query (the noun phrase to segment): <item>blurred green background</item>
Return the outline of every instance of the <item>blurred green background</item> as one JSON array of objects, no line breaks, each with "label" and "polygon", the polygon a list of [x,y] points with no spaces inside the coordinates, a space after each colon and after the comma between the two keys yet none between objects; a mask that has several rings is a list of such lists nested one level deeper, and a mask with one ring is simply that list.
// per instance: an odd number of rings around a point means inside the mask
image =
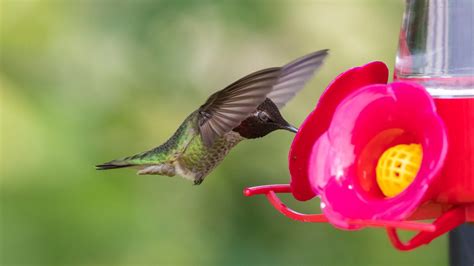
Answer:
[{"label": "blurred green background", "polygon": [[[293,135],[278,131],[261,140],[244,142],[234,149],[223,163],[198,187],[182,179],[157,176],[136,176],[134,170],[94,171],[95,164],[152,148],[167,139],[187,115],[205,101],[208,95],[248,73],[266,67],[280,65],[314,50],[331,48],[331,55],[322,71],[282,112],[297,126],[313,108],[321,92],[334,77],[348,68],[374,60],[383,60],[392,70],[404,4],[402,0],[240,1],[138,1],[87,0],[66,1],[0,0],[0,83],[1,141],[0,145],[1,209],[1,265],[387,265],[447,265],[447,246],[445,237],[412,252],[404,253],[394,250],[387,239],[384,230],[370,229],[346,233],[324,224],[305,224],[293,221],[277,213],[262,197],[244,198],[241,191],[246,186],[288,182],[287,153]],[[317,200],[301,203],[287,196],[287,204],[303,212],[319,212]]]}]

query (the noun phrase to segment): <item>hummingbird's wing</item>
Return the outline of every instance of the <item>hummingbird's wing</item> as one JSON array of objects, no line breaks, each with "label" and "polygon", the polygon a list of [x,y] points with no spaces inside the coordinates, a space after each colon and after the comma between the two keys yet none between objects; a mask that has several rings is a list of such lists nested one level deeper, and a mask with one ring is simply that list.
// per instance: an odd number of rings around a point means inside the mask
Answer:
[{"label": "hummingbird's wing", "polygon": [[253,112],[267,98],[271,99],[279,108],[283,107],[298,91],[302,89],[307,82],[314,74],[319,69],[328,53],[328,50],[322,50],[307,55],[301,58],[295,60],[282,67],[277,67],[261,70],[244,77],[210,96],[204,105],[199,108],[199,128],[203,141],[208,147],[211,146],[216,137],[221,136],[235,128]]},{"label": "hummingbird's wing", "polygon": [[212,145],[216,137],[221,136],[235,128],[253,112],[267,98],[267,94],[271,91],[280,76],[281,67],[275,67],[262,70],[255,72],[240,79],[223,89],[215,93],[209,97],[205,104],[198,109],[199,115],[198,123],[203,142],[208,147]]},{"label": "hummingbird's wing", "polygon": [[271,92],[266,96],[274,102],[279,109],[280,109],[300,91],[322,65],[324,60],[328,54],[328,50],[326,49],[311,53],[295,60],[287,64],[281,68],[280,76],[279,77]]}]

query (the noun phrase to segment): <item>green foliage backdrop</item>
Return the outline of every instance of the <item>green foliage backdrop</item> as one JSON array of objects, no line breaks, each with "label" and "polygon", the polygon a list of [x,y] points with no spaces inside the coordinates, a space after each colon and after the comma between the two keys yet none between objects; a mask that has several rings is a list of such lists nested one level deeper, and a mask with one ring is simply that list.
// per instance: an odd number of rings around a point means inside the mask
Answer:
[{"label": "green foliage backdrop", "polygon": [[[445,237],[408,254],[394,251],[382,230],[371,229],[355,232],[338,231],[329,225],[297,223],[280,215],[261,197],[244,198],[241,191],[245,186],[288,182],[286,155],[293,136],[286,132],[275,132],[264,139],[240,144],[201,186],[193,186],[185,180],[156,176],[136,176],[133,170],[99,172],[94,170],[94,164],[154,147],[170,136],[187,114],[204,102],[207,96],[238,78],[260,68],[283,64],[297,57],[318,49],[331,48],[331,55],[322,71],[283,111],[288,120],[298,125],[312,109],[325,86],[338,74],[348,68],[374,60],[384,60],[392,69],[404,2],[400,0],[260,1],[139,1],[85,0],[67,1],[1,0],[0,5],[0,124],[0,174],[1,182],[0,265],[447,265]],[[317,200],[299,203],[287,197],[288,203],[305,212],[319,211]]]}]

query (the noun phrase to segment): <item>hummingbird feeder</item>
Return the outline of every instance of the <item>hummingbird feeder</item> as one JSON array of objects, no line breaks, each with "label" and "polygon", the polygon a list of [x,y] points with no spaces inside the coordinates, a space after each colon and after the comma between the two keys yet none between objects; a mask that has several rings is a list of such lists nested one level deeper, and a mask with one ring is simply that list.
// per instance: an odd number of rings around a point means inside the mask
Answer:
[{"label": "hummingbird feeder", "polygon": [[[330,83],[315,108],[304,121],[292,143],[288,156],[291,179],[289,184],[268,185],[244,189],[245,196],[264,194],[276,209],[287,217],[304,222],[328,222],[339,229],[356,230],[366,227],[384,227],[392,244],[399,250],[411,250],[429,242],[443,234],[466,222],[474,222],[474,92],[474,59],[468,75],[453,75],[449,72],[456,63],[443,67],[441,73],[427,71],[427,65],[423,58],[433,57],[429,45],[422,46],[424,53],[419,53],[418,39],[407,30],[415,26],[410,23],[414,13],[427,13],[432,21],[423,25],[428,29],[417,33],[427,33],[426,42],[442,33],[448,41],[438,44],[451,59],[456,59],[453,53],[455,47],[460,47],[447,36],[454,34],[446,29],[443,34],[434,22],[437,14],[446,20],[449,14],[430,12],[434,9],[447,10],[447,6],[432,5],[440,1],[409,1],[401,33],[394,82],[387,84],[389,71],[383,62],[374,62],[347,70]],[[297,200],[307,201],[319,196],[321,214],[301,214],[287,207],[278,197],[277,193],[291,193]],[[399,229],[417,231],[408,242],[401,241],[397,233]],[[471,24],[471,39],[474,34]]]}]

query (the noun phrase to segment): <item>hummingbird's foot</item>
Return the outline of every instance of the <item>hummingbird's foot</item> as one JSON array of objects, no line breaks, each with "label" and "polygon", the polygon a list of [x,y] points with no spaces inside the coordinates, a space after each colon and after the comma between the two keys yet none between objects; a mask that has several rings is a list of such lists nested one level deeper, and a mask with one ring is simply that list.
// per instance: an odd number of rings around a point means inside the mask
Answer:
[{"label": "hummingbird's foot", "polygon": [[194,185],[199,185],[203,182],[204,178],[200,177],[197,177],[194,181]]}]

